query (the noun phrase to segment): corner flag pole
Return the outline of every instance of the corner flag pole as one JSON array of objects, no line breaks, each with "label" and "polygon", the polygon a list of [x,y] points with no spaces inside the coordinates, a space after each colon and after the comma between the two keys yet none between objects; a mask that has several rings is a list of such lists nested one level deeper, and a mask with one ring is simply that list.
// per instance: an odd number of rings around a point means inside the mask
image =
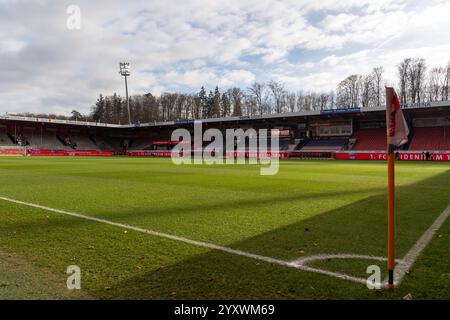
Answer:
[{"label": "corner flag pole", "polygon": [[392,139],[395,129],[395,112],[392,104],[393,100],[394,92],[393,88],[386,87],[386,114],[387,136],[387,151],[388,173],[388,236],[387,247],[388,259],[387,263],[388,275],[388,286],[390,289],[394,288],[394,278],[395,256],[395,240],[394,236],[395,230],[395,209],[394,205],[395,193],[395,173],[394,168],[395,162],[394,145]]}]

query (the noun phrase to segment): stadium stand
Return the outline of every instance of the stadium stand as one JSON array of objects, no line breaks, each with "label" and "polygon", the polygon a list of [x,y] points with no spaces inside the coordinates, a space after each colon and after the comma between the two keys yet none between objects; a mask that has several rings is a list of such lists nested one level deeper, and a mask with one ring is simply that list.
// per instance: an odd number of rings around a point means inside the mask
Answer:
[{"label": "stadium stand", "polygon": [[107,150],[112,150],[116,149],[108,143],[108,142],[101,138],[93,135],[89,135],[89,138],[92,142],[96,146],[98,150],[106,151]]},{"label": "stadium stand", "polygon": [[[157,150],[170,151],[174,145],[178,144],[178,141],[164,140],[152,140],[148,138],[142,138],[138,139],[134,139],[131,141],[131,145],[129,146],[129,150],[135,151],[140,150]],[[206,147],[209,143],[210,142],[205,142],[203,146]]]},{"label": "stadium stand", "polygon": [[60,142],[63,146],[68,147],[71,149],[75,150],[77,149],[77,145],[76,142],[73,141],[70,136],[66,135],[63,136],[58,134],[57,133],[56,137]]},{"label": "stadium stand", "polygon": [[289,140],[290,139],[280,139],[279,144],[279,150],[282,151],[288,151],[290,149]]},{"label": "stadium stand", "polygon": [[301,151],[321,151],[325,152],[332,151],[338,151],[342,150],[347,142],[347,140],[345,139],[323,139],[321,140],[308,140],[306,141],[301,149]]},{"label": "stadium stand", "polygon": [[106,136],[101,136],[95,135],[97,136],[91,136],[92,139],[95,144],[102,150],[119,150],[124,147],[123,146],[123,139],[118,137],[109,136],[105,135]]},{"label": "stadium stand", "polygon": [[386,150],[386,128],[365,128],[364,129],[360,129],[355,132],[351,138],[354,142],[351,150],[365,151],[380,150]]},{"label": "stadium stand", "polygon": [[410,145],[409,150],[450,150],[450,127],[419,127],[414,129],[414,134]]},{"label": "stadium stand", "polygon": [[14,134],[7,132],[6,134],[9,139],[13,144],[14,145],[21,147],[29,146],[30,144],[29,140],[28,140],[22,132],[17,132]]},{"label": "stadium stand", "polygon": [[128,149],[131,150],[149,150],[153,149],[152,146],[152,142],[150,139],[146,138],[137,138],[135,139],[131,139],[129,145]]},{"label": "stadium stand", "polygon": [[[357,112],[335,109],[331,112],[314,111],[307,114],[283,114],[283,116],[271,115],[260,117],[234,117],[206,120],[203,130],[210,128],[218,129],[223,133],[229,129],[280,129],[279,151],[292,157],[309,158],[333,158],[338,153],[343,153],[343,158],[352,159],[362,156],[366,159],[382,159],[386,149],[385,108],[365,110]],[[184,128],[192,132],[194,122],[168,122],[128,125],[122,125],[87,122],[78,122],[63,120],[30,118],[18,116],[0,115],[0,147],[6,154],[6,149],[19,149],[23,155],[23,149],[31,154],[44,155],[49,151],[58,155],[67,154],[84,154],[83,151],[95,155],[102,151],[123,155],[130,151],[142,156],[169,156],[174,144],[171,140],[171,133],[178,128]],[[450,160],[450,101],[404,106],[411,132],[409,142],[403,147],[402,151],[410,150],[415,154],[419,152],[441,153]],[[258,152],[256,148],[251,147],[246,139],[245,152]],[[203,148],[209,145],[210,141],[203,141]],[[268,136],[267,147],[270,147],[270,140]]]},{"label": "stadium stand", "polygon": [[79,150],[100,150],[100,148],[90,139],[88,135],[76,134],[70,136],[72,142],[76,144],[76,149]]},{"label": "stadium stand", "polygon": [[16,145],[7,134],[6,127],[2,126],[4,127],[0,127],[0,146],[8,147]]},{"label": "stadium stand", "polygon": [[30,143],[30,147],[34,149],[57,150],[59,149],[64,150],[71,150],[72,148],[68,146],[66,146],[60,141],[58,139],[55,133],[53,132],[48,131],[44,131],[40,134],[38,134],[32,135],[30,139],[29,138]]}]

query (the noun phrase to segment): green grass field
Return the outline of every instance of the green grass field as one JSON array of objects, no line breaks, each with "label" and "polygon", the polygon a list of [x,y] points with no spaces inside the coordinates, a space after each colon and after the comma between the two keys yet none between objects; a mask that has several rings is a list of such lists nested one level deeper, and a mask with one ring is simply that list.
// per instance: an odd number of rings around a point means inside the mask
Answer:
[{"label": "green grass field", "polygon": [[[344,253],[386,256],[386,164],[382,162],[300,161],[284,160],[276,176],[260,176],[259,165],[174,166],[169,159],[130,158],[52,158],[0,157],[0,196],[219,245],[273,258],[289,261],[316,254]],[[0,299],[31,298],[174,299],[400,299],[409,292],[417,299],[450,299],[450,221],[446,221],[397,289],[376,291],[367,289],[365,285],[189,244],[66,215],[0,200]],[[396,173],[397,193],[397,257],[402,258],[450,202],[450,168],[447,163],[397,163]],[[346,259],[315,261],[314,266],[324,269],[367,278],[366,269],[369,264],[379,264],[385,271],[384,262]],[[74,264],[80,266],[82,274],[82,291],[76,292],[66,290],[66,267]]]}]

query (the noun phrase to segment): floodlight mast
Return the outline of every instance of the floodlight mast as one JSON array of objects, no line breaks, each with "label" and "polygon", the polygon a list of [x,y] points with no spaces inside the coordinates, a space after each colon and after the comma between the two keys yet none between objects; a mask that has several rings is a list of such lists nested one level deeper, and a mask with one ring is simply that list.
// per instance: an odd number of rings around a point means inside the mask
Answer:
[{"label": "floodlight mast", "polygon": [[130,125],[131,123],[131,117],[129,99],[128,92],[127,77],[130,76],[130,63],[126,62],[121,62],[120,65],[120,70],[119,72],[123,77],[124,75],[125,81],[126,97],[128,114],[129,122]]}]

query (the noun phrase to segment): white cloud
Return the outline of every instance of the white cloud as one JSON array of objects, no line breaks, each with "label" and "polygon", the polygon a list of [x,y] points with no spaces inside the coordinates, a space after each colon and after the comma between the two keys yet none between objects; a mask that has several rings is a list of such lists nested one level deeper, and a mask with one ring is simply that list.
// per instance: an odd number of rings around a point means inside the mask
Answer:
[{"label": "white cloud", "polygon": [[22,41],[13,39],[6,39],[8,40],[4,40],[0,41],[0,52],[10,53],[14,53],[15,54],[22,50],[26,45],[26,43]]},{"label": "white cloud", "polygon": [[431,65],[445,64],[450,57],[447,43],[450,36],[450,1],[366,0],[336,0],[318,1],[296,0],[231,0],[226,2],[203,0],[136,0],[125,4],[119,0],[77,1],[82,13],[81,31],[69,31],[66,27],[66,1],[25,1],[0,0],[0,59],[4,61],[0,83],[0,111],[69,112],[74,108],[87,113],[99,93],[109,94],[116,92],[123,94],[123,80],[118,74],[118,63],[124,60],[131,61],[130,93],[135,94],[151,91],[156,94],[168,90],[194,91],[201,86],[248,86],[251,82],[277,79],[293,90],[333,90],[337,82],[349,74],[369,72],[375,66],[384,65],[388,77],[395,78],[395,66],[406,56],[422,56]]},{"label": "white cloud", "polygon": [[204,70],[193,70],[191,71],[182,72],[172,71],[168,72],[163,78],[166,83],[170,83],[174,85],[185,86],[193,88],[198,88],[208,82],[213,81],[217,79],[216,75],[212,71]]},{"label": "white cloud", "polygon": [[170,71],[163,76],[162,79],[167,86],[182,86],[187,87],[193,90],[197,90],[202,86],[207,86],[212,87],[217,85],[223,87],[239,86],[241,85],[246,86],[252,83],[256,78],[252,72],[245,70],[231,70],[222,72],[218,72],[207,68],[195,70],[180,72],[174,70]]},{"label": "white cloud", "polygon": [[341,14],[333,15],[329,15],[325,18],[321,24],[325,29],[325,30],[334,32],[337,31],[344,31],[348,25],[356,19],[359,17],[357,16],[344,13],[339,13]]},{"label": "white cloud", "polygon": [[244,70],[234,70],[227,72],[224,74],[219,78],[218,85],[225,87],[238,86],[247,86],[249,85],[256,80],[256,79],[255,75],[251,72]]}]

